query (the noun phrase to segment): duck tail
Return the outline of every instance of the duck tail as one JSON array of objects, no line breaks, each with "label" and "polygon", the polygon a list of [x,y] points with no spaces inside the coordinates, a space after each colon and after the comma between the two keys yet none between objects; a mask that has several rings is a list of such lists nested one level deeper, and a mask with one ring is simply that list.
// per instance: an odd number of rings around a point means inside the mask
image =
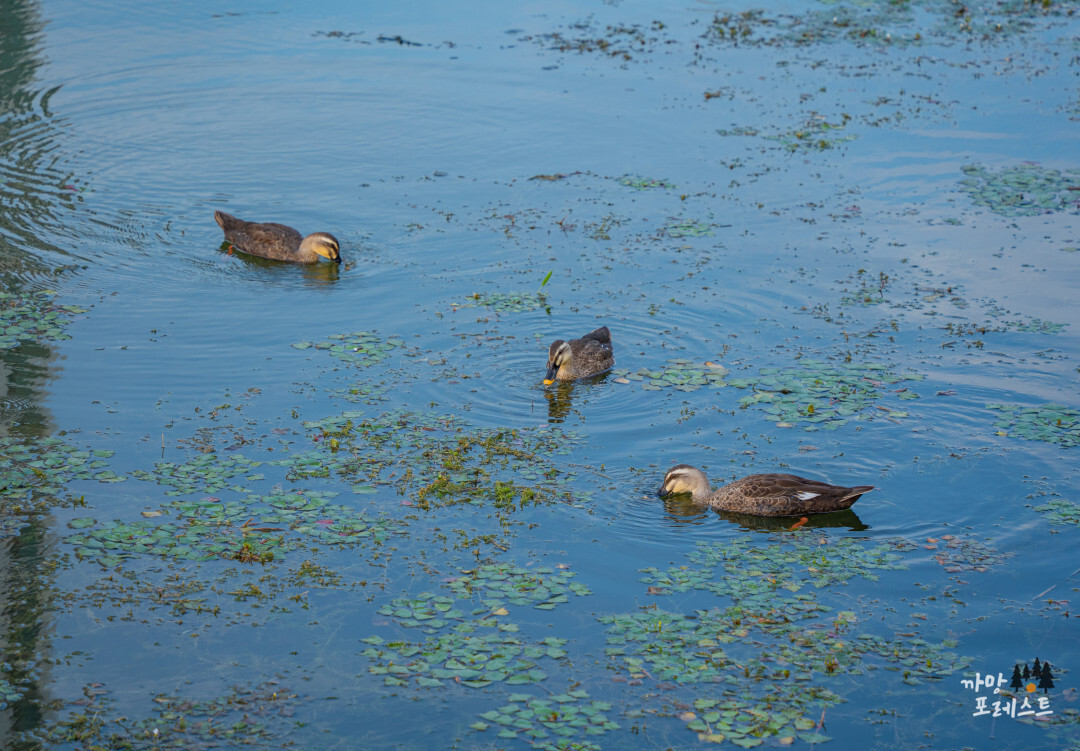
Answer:
[{"label": "duck tail", "polygon": [[852,504],[862,495],[873,490],[875,486],[856,486],[849,489],[849,495],[846,496],[844,500],[850,500]]},{"label": "duck tail", "polygon": [[594,340],[602,344],[610,345],[611,341],[609,329],[605,326],[603,326],[581,337],[584,340]]}]

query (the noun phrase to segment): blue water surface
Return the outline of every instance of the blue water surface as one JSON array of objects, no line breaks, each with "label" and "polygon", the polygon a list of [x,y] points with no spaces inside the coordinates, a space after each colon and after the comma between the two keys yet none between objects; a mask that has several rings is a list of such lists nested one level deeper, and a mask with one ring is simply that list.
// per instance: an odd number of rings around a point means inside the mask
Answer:
[{"label": "blue water surface", "polygon": [[[1078,745],[1077,510],[1080,159],[1074,3],[815,2],[735,3],[89,3],[3,2],[0,248],[8,293],[48,290],[68,311],[64,338],[27,336],[3,350],[5,388],[0,413],[10,443],[57,458],[55,467],[4,448],[5,491],[35,485],[35,512],[4,495],[3,737],[8,748],[695,748],[708,744],[856,748],[1063,748]],[[680,462],[703,467],[716,485],[750,473],[783,471],[874,489],[847,512],[779,521],[737,517],[655,495],[666,469]],[[337,235],[345,262],[304,267],[261,261],[223,248],[213,210]],[[547,344],[604,326],[611,328],[617,367],[601,379],[544,387]],[[1054,688],[975,690],[962,682],[1035,663],[1052,663]],[[84,459],[109,475],[41,482]],[[1014,697],[1047,713],[1024,720],[993,706]],[[348,539],[338,525],[359,520],[386,533]],[[292,492],[290,514],[277,516],[272,502]],[[479,571],[508,587],[484,594]],[[678,641],[680,618],[702,627]]]}]

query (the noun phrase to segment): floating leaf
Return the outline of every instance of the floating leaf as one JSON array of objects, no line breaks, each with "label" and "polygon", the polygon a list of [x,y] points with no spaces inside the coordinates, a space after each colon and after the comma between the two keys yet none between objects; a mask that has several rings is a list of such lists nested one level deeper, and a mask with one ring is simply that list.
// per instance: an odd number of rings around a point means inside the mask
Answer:
[{"label": "floating leaf", "polygon": [[1080,445],[1080,410],[1056,403],[1048,403],[1032,407],[1015,404],[996,404],[986,404],[987,409],[999,411],[1004,415],[994,426],[1000,429],[998,435],[1008,435],[1057,444],[1068,449]]}]

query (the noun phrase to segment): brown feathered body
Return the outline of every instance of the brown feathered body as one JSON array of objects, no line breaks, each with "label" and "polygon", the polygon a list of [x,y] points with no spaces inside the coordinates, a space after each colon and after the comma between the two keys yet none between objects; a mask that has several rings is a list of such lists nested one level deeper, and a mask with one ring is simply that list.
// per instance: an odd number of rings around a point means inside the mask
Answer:
[{"label": "brown feathered body", "polygon": [[341,264],[339,244],[335,236],[325,232],[317,232],[304,237],[294,228],[278,223],[258,223],[245,221],[221,211],[215,211],[214,218],[224,232],[225,239],[237,249],[245,253],[275,260],[297,263],[316,263],[321,257]]},{"label": "brown feathered body", "polygon": [[676,465],[669,470],[658,495],[664,496],[679,493],[690,493],[694,502],[727,511],[760,516],[800,516],[844,510],[852,506],[862,494],[874,490],[873,486],[840,487],[790,474],[757,474],[747,476],[711,491],[706,473],[689,465]]},{"label": "brown feathered body", "polygon": [[614,364],[613,350],[609,328],[603,326],[577,339],[568,341],[556,340],[550,345],[545,384],[551,384],[555,379],[566,381],[601,374],[611,369]]}]

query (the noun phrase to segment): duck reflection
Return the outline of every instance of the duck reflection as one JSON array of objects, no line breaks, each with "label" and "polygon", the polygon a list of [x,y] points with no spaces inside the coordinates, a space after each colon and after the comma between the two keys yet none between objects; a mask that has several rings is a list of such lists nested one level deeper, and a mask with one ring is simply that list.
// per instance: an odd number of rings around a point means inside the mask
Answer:
[{"label": "duck reflection", "polygon": [[[790,529],[800,521],[800,517],[765,517],[718,510],[714,510],[717,515],[744,528],[749,531],[773,531]],[[799,529],[824,528],[844,528],[854,531],[863,531],[869,529],[868,525],[864,524],[855,512],[850,509],[846,510],[812,515],[805,517],[806,521],[799,525]]]},{"label": "duck reflection", "polygon": [[708,517],[711,509],[694,502],[689,494],[674,494],[662,498],[666,520],[678,525],[695,524],[702,524]]},{"label": "duck reflection", "polygon": [[557,381],[545,389],[544,396],[548,403],[548,423],[563,423],[566,418],[573,411],[572,394],[576,384],[595,384],[602,383],[610,373],[604,373],[596,376],[583,378],[576,381]]}]

